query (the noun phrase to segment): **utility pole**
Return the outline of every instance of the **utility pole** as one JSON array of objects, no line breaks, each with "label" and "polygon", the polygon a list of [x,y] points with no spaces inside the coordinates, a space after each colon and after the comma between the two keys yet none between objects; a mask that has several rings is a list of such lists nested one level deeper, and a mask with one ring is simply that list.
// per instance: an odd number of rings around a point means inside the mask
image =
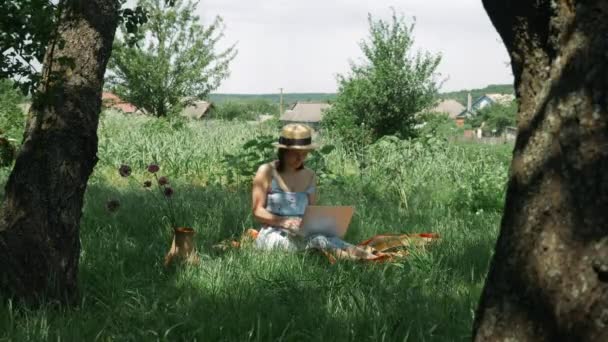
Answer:
[{"label": "utility pole", "polygon": [[280,88],[280,104],[279,113],[279,117],[281,117],[283,113],[283,88]]}]

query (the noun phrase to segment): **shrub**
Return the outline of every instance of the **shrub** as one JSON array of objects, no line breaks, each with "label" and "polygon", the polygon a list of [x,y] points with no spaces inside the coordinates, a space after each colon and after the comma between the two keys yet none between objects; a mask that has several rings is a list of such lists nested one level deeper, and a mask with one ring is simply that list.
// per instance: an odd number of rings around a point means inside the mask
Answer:
[{"label": "shrub", "polygon": [[25,100],[17,90],[13,88],[11,82],[5,80],[0,82],[0,134],[5,137],[14,141],[21,141],[25,125],[25,115],[19,105]]},{"label": "shrub", "polygon": [[482,109],[467,122],[474,127],[479,127],[483,124],[483,130],[486,132],[491,132],[495,134],[501,134],[504,130],[507,127],[516,125],[516,117],[518,105],[516,101],[513,101],[507,104],[501,104],[499,103],[488,106]]},{"label": "shrub", "polygon": [[414,41],[412,34],[414,26],[406,23],[403,17],[398,17],[394,12],[391,22],[369,18],[370,37],[368,41],[362,42],[361,47],[366,60],[362,65],[353,65],[350,74],[338,76],[339,88],[338,95],[332,108],[325,113],[322,125],[337,134],[345,141],[355,145],[366,144],[387,135],[394,135],[403,138],[410,138],[416,136],[415,126],[420,122],[416,114],[426,108],[435,100],[438,87],[435,78],[435,71],[442,57],[427,53],[411,53]]},{"label": "shrub", "polygon": [[25,115],[19,105],[24,101],[23,97],[17,90],[13,88],[10,81],[4,80],[0,82],[0,167],[10,166],[16,156],[16,151],[22,139],[25,126]]},{"label": "shrub", "polygon": [[458,127],[453,119],[450,119],[448,115],[443,113],[423,113],[420,118],[423,122],[418,129],[417,136],[424,138],[434,137],[439,138],[447,138],[455,136],[462,135],[462,129]]},{"label": "shrub", "polygon": [[174,0],[170,2],[163,0],[140,0],[137,4],[147,12],[147,22],[141,25],[136,36],[139,40],[135,46],[128,44],[123,37],[128,36],[128,24],[121,28],[122,34],[115,40],[109,67],[107,82],[112,90],[123,99],[155,116],[172,116],[178,114],[190,98],[203,99],[212,91],[218,88],[223,80],[229,75],[229,65],[236,55],[235,45],[223,50],[218,49],[219,42],[223,39],[224,25],[221,17],[216,17],[209,25],[203,25],[200,17],[195,14],[198,2],[189,0]]},{"label": "shrub", "polygon": [[245,102],[229,101],[217,104],[215,106],[210,116],[212,118],[226,120],[252,121],[257,120],[258,116],[264,114],[273,114],[278,112],[278,108],[277,105],[265,100],[255,100],[250,102]]},{"label": "shrub", "polygon": [[[278,140],[275,136],[269,135],[262,135],[246,141],[236,154],[224,154],[223,162],[227,169],[228,181],[232,183],[235,182],[238,184],[242,182],[248,183],[254,176],[258,167],[262,164],[276,159],[276,149],[272,144]],[[334,150],[334,145],[326,145],[319,149],[312,151],[306,161],[306,165],[315,171],[320,181],[332,180],[333,178],[327,167],[325,157]]]}]

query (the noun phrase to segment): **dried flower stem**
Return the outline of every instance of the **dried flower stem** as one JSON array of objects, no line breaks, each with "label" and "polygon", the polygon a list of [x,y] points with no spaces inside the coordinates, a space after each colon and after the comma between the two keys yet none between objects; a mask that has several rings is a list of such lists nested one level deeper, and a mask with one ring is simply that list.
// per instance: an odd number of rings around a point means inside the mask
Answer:
[{"label": "dried flower stem", "polygon": [[169,215],[168,215],[171,222],[172,227],[171,227],[174,231],[177,227],[176,226],[176,222],[172,200],[170,196],[166,196],[164,190],[163,192],[163,188],[166,186],[164,185],[160,185],[159,180],[157,173],[154,173],[155,180],[156,180],[159,191],[161,193],[161,197],[165,197],[168,202],[169,210]]}]

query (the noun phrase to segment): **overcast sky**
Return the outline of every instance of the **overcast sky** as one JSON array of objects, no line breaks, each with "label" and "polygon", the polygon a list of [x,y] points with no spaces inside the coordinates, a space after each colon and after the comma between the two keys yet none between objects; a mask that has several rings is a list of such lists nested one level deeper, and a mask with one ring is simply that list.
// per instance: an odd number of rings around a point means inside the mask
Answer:
[{"label": "overcast sky", "polygon": [[223,17],[226,26],[223,46],[237,42],[238,55],[231,65],[231,75],[216,92],[227,93],[276,93],[281,86],[285,92],[336,92],[336,74],[348,72],[350,60],[358,61],[362,55],[358,43],[368,35],[367,13],[378,18],[389,18],[391,6],[408,18],[416,17],[416,48],[443,54],[443,59],[438,70],[447,80],[443,86],[442,91],[481,87],[488,84],[511,83],[512,79],[507,53],[483,8],[480,0],[252,0],[201,0],[197,11],[205,23],[210,23],[215,15]]}]

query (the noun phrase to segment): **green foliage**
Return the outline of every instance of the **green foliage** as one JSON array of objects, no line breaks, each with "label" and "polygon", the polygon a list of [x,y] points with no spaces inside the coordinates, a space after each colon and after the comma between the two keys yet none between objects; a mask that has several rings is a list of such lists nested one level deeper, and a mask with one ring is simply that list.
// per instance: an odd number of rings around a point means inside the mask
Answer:
[{"label": "green foliage", "polygon": [[245,105],[248,111],[260,114],[274,115],[278,115],[279,107],[277,104],[264,99],[257,99],[246,102]]},{"label": "green foliage", "polygon": [[[138,42],[143,36],[139,29],[140,27],[148,21],[148,14],[146,10],[141,6],[137,6],[133,9],[129,8],[124,8],[119,11],[120,15],[120,20],[124,28],[122,32],[126,41],[129,46],[132,46]],[[165,0],[165,3],[170,6],[174,6],[167,0]],[[121,4],[125,4],[126,0],[120,0]]]},{"label": "green foliage", "polygon": [[234,101],[228,101],[215,104],[214,108],[210,114],[211,118],[226,120],[230,120],[253,121],[257,119],[259,115],[269,114],[270,115],[277,115],[279,110],[276,104],[263,99],[255,99],[257,100],[241,101],[240,102]]},{"label": "green foliage", "polygon": [[483,131],[497,134],[501,134],[504,130],[507,127],[516,125],[516,117],[518,108],[517,101],[513,101],[505,105],[497,103],[486,107],[477,112],[475,116],[474,116],[466,121],[474,127],[480,127],[483,123]]},{"label": "green foliage", "polygon": [[194,14],[197,4],[189,0],[176,0],[173,7],[160,0],[140,0],[139,4],[147,13],[148,21],[139,28],[139,42],[134,46],[130,46],[120,37],[116,39],[109,67],[108,83],[120,97],[155,116],[167,116],[179,113],[192,99],[203,99],[212,91],[216,89],[229,73],[229,64],[237,54],[234,46],[222,51],[217,51],[216,45],[223,36],[223,21],[219,16],[207,27],[202,25],[199,17]]},{"label": "green foliage", "polygon": [[[245,184],[249,184],[261,164],[269,162],[276,159],[277,149],[272,145],[277,141],[277,137],[273,135],[265,135],[256,137],[245,142],[240,150],[234,154],[225,154],[223,162],[227,169],[228,182],[240,184],[243,180]],[[311,151],[306,162],[307,167],[313,169],[316,173],[321,182],[335,180],[336,177],[327,169],[326,158],[336,148],[332,145],[326,145],[319,149]]]},{"label": "green foliage", "polygon": [[410,211],[417,207],[433,207],[444,205],[454,209],[475,213],[481,210],[498,212],[502,210],[508,165],[508,150],[502,150],[501,155],[483,146],[474,146],[458,147],[440,137],[427,137],[411,140],[402,140],[392,136],[385,136],[365,149],[359,160],[362,167],[363,181],[377,183],[375,187],[385,193],[395,195],[399,208]]},{"label": "green foliage", "polygon": [[514,94],[514,89],[512,84],[506,84],[504,85],[489,85],[483,88],[476,89],[462,90],[452,92],[448,92],[439,94],[439,98],[444,99],[453,99],[459,102],[466,107],[467,103],[467,97],[470,92],[473,101],[485,94],[497,93],[502,94]]},{"label": "green foliage", "polygon": [[173,132],[183,131],[187,129],[186,126],[186,119],[182,117],[176,116],[174,117],[168,117],[166,118],[162,117],[157,120],[153,120],[149,121],[142,125],[142,131],[152,135],[161,133],[165,134],[169,134]]},{"label": "green foliage", "polygon": [[[0,79],[14,79],[16,87],[20,88],[23,94],[33,94],[41,79],[40,70],[34,66],[42,64],[47,48],[62,49],[65,42],[57,35],[57,26],[67,6],[72,6],[75,2],[68,0],[2,0],[0,4],[0,12],[3,16],[0,20],[0,45],[2,53],[0,57]],[[134,9],[126,8],[120,10],[117,14],[126,27],[125,34],[129,41],[133,41],[140,25],[146,22],[147,18],[146,13],[139,6]],[[58,63],[70,63],[71,61],[64,59]],[[127,0],[119,0],[120,5],[124,5]]]},{"label": "green foliage", "polygon": [[262,164],[271,161],[276,153],[276,149],[272,144],[276,141],[276,137],[272,135],[262,135],[249,140],[245,142],[240,150],[233,154],[229,153],[224,155],[223,162],[227,169],[228,183],[239,183],[243,181],[247,184],[253,177],[258,167]]},{"label": "green foliage", "polygon": [[[474,164],[465,176],[459,180],[459,198],[455,199],[452,204],[455,208],[463,209],[477,213],[480,211],[498,211],[502,210],[504,203],[504,196],[506,180],[504,171],[508,168],[504,164],[499,168],[500,172],[493,172],[488,170],[489,165],[495,165],[496,161],[487,157],[482,159],[480,163]],[[488,165],[488,161],[492,162]]]},{"label": "green foliage", "polygon": [[385,135],[395,135],[405,138],[415,137],[416,133],[415,126],[419,121],[415,114],[427,107],[434,101],[437,93],[437,84],[435,78],[435,71],[442,57],[420,52],[412,55],[411,50],[414,42],[413,35],[414,25],[408,25],[403,18],[393,13],[391,22],[369,18],[370,39],[360,44],[367,61],[361,65],[353,65],[350,75],[338,76],[339,86],[338,96],[331,109],[326,112],[322,125],[353,145],[374,141]]},{"label": "green foliage", "polygon": [[20,106],[24,101],[23,96],[13,87],[12,82],[5,80],[0,80],[0,136],[7,138],[14,143],[21,142],[22,137],[25,126],[25,114]]},{"label": "green foliage", "polygon": [[2,0],[0,4],[0,12],[3,16],[0,20],[0,45],[2,52],[0,56],[0,79],[17,79],[21,80],[16,85],[26,94],[33,91],[40,79],[39,71],[33,65],[42,61],[48,44],[54,34],[57,18],[56,5],[47,0]]},{"label": "green foliage", "polygon": [[435,137],[447,138],[462,135],[463,130],[457,127],[455,121],[446,114],[444,113],[423,113],[419,119],[423,122],[418,130],[418,136],[422,138]]},{"label": "green foliage", "polygon": [[0,167],[6,167],[11,166],[13,161],[16,157],[16,150],[13,144],[6,138],[0,137]]}]

